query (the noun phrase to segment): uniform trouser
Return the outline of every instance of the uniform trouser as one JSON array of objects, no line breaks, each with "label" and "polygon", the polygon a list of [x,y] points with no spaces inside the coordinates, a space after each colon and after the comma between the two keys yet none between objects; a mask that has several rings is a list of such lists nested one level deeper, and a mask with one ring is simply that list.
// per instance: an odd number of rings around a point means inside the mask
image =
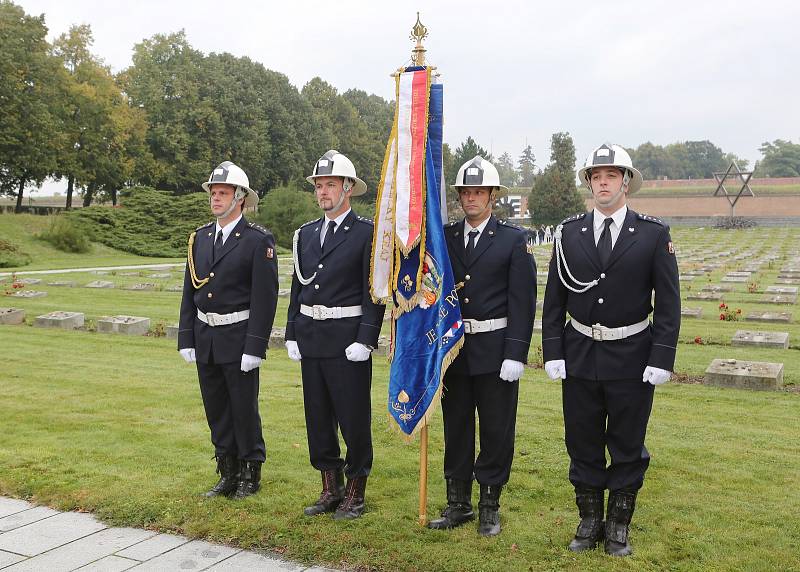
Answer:
[{"label": "uniform trouser", "polygon": [[[654,386],[641,380],[596,381],[568,377],[562,383],[563,408],[565,428],[565,441],[570,460],[569,478],[573,485],[612,490],[641,488],[650,460],[650,456],[644,444],[647,426],[653,402]],[[610,466],[606,466],[606,447],[610,456]]]},{"label": "uniform trouser", "polygon": [[211,433],[211,438],[217,456],[231,455],[243,460],[265,462],[265,444],[262,433],[261,421],[258,409],[259,379],[259,368],[243,373],[240,368],[240,362],[220,364],[197,363],[201,392],[207,420]]},{"label": "uniform trouser", "polygon": [[[479,483],[486,485],[504,485],[509,479],[514,451],[516,414],[518,399],[519,381],[507,382],[499,378],[499,372],[472,376],[447,372],[445,376],[442,402],[445,442],[444,471],[445,477],[470,482],[474,476]],[[480,452],[475,459],[475,441],[476,409],[479,418]]]},{"label": "uniform trouser", "polygon": [[[302,358],[301,364],[304,404],[310,460],[313,467],[321,471],[334,469],[343,471],[348,478],[360,477],[369,475],[373,460],[373,451],[371,433],[371,358],[362,362],[351,362],[345,356],[334,358]],[[342,460],[338,434],[340,428],[347,448],[346,455]]]}]

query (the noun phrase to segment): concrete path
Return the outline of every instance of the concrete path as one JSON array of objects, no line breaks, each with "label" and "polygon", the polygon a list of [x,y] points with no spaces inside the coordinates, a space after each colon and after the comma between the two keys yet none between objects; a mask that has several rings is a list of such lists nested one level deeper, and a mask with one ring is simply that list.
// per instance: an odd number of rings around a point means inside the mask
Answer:
[{"label": "concrete path", "polygon": [[229,572],[259,571],[272,572],[333,572],[328,569],[304,566],[277,558],[222,545],[139,529],[108,527],[91,515],[83,513],[64,513],[16,499],[0,497],[0,567],[1,571],[81,571],[114,572],[126,570],[145,571],[170,571],[175,570]]},{"label": "concrete path", "polygon": [[[42,270],[22,270],[11,272],[4,271],[0,273],[0,278],[7,277],[16,274],[17,276],[28,275],[42,275],[68,273],[102,271],[129,270],[153,270],[174,268],[186,266],[184,261],[179,263],[163,263],[132,265],[109,266],[95,267],[73,268]],[[278,259],[292,259],[287,255],[280,255]]]}]

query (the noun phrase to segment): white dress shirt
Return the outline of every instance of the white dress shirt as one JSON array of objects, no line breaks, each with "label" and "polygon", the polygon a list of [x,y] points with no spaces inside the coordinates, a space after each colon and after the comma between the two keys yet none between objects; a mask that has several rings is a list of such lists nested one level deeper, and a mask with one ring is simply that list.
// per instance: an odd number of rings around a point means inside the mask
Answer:
[{"label": "white dress shirt", "polygon": [[215,222],[215,242],[220,230],[222,231],[222,244],[224,244],[227,239],[230,235],[234,228],[238,223],[242,217],[241,213],[236,219],[222,227],[220,227],[219,222]]},{"label": "white dress shirt", "polygon": [[478,233],[474,241],[474,246],[477,246],[478,241],[482,235],[485,228],[490,218],[488,216],[485,220],[476,227],[472,227],[465,218],[464,229],[464,243],[465,249],[467,245],[469,240],[469,232],[473,230],[478,230]]},{"label": "white dress shirt", "polygon": [[[621,230],[628,211],[627,205],[624,205],[610,216],[613,220],[610,226],[612,250],[613,249]],[[598,243],[604,227],[604,221],[608,217],[595,208],[594,211],[594,219],[593,226],[595,245]]]},{"label": "white dress shirt", "polygon": [[320,245],[324,244],[324,239],[330,225],[330,222],[335,222],[334,233],[339,229],[342,223],[347,216],[351,211],[350,207],[347,210],[334,219],[329,219],[326,214],[324,218],[322,230],[320,234]]}]

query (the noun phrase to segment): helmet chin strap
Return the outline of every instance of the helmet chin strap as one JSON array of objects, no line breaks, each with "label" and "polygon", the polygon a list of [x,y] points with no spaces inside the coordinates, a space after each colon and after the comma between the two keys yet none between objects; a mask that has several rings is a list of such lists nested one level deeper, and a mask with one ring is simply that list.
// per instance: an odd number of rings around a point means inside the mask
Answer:
[{"label": "helmet chin strap", "polygon": [[[242,188],[237,186],[234,196],[229,207],[221,215],[217,217],[217,220],[225,219],[227,217],[231,214],[236,206],[238,206],[238,200],[245,198],[247,193]],[[209,201],[211,204],[211,197],[209,194]]]},{"label": "helmet chin strap", "polygon": [[[629,172],[626,168],[624,171],[622,184],[618,190],[613,195],[610,202],[613,204],[624,191],[628,186],[631,178]],[[590,190],[594,196],[594,190],[591,185],[591,178],[588,178],[588,183]]]},{"label": "helmet chin strap", "polygon": [[343,182],[342,191],[338,200],[334,206],[330,210],[330,212],[337,212],[342,205],[346,197],[346,193],[353,188],[353,181],[349,177],[345,177]]}]

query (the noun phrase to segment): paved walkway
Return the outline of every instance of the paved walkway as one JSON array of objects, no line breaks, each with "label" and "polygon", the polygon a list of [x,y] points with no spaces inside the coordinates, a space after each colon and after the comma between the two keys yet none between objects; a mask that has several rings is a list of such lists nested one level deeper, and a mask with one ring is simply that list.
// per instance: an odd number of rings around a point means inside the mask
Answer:
[{"label": "paved walkway", "polygon": [[[182,267],[186,264],[183,262],[179,263],[161,263],[138,265],[129,265],[79,268],[52,269],[50,270],[23,270],[13,272],[16,276],[27,275],[42,275],[81,272],[104,271],[120,270],[159,269],[166,269],[178,267]],[[0,272],[0,277],[5,277],[10,276],[12,272]]]},{"label": "paved walkway", "polygon": [[91,515],[83,513],[65,513],[19,500],[0,497],[0,568],[4,571],[81,571],[114,572],[126,570],[145,571],[170,571],[175,570],[229,572],[239,571],[292,572],[333,572],[323,568],[309,567],[276,558],[217,544],[147,530],[108,527]]}]

